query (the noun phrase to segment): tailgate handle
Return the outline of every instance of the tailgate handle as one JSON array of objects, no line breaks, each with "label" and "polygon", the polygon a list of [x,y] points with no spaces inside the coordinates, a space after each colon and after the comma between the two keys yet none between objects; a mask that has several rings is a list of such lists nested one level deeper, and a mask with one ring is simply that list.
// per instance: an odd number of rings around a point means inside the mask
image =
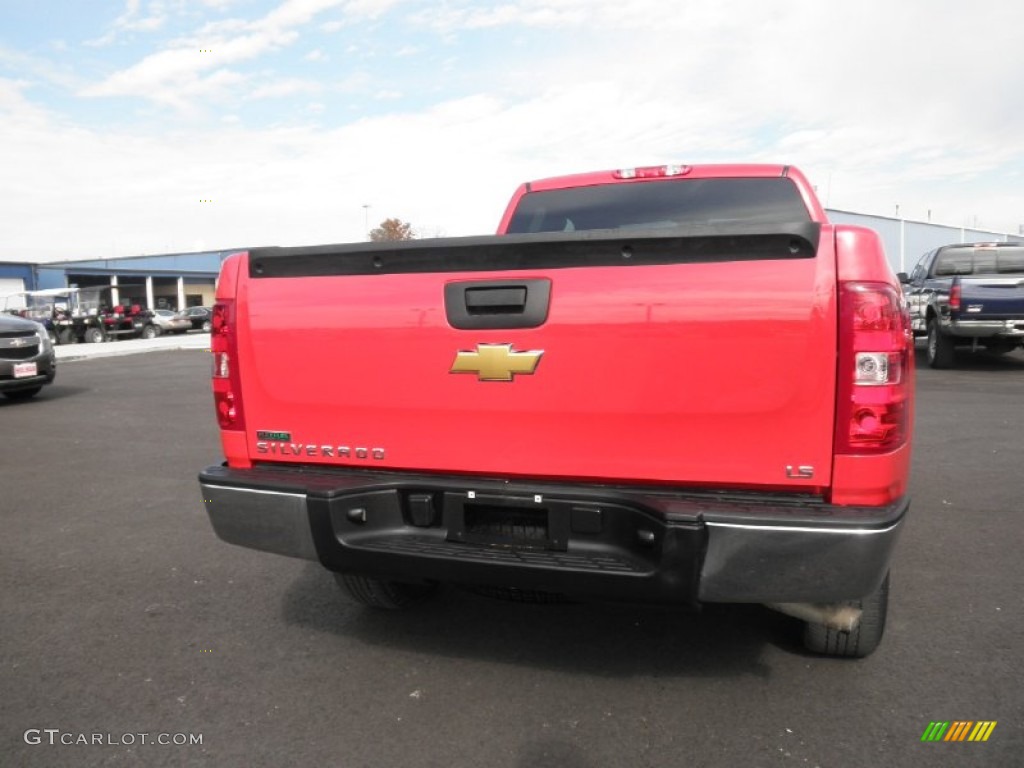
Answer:
[{"label": "tailgate handle", "polygon": [[547,319],[550,296],[550,280],[546,278],[532,279],[453,282],[445,285],[445,306],[447,319],[451,326],[458,329],[497,329],[530,328],[541,326]]},{"label": "tailgate handle", "polygon": [[465,304],[469,314],[521,314],[525,309],[527,294],[527,288],[522,285],[512,287],[489,287],[467,288],[465,292]]}]

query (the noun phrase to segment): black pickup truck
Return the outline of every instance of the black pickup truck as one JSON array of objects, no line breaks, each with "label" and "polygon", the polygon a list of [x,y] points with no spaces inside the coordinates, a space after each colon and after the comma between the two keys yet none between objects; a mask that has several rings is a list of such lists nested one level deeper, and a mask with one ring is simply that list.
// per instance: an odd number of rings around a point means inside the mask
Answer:
[{"label": "black pickup truck", "polygon": [[928,335],[927,356],[929,365],[934,368],[951,368],[955,362],[955,347],[969,345],[974,349],[983,348],[995,354],[1005,354],[1024,345],[1024,243],[995,242],[943,246],[925,254],[909,276],[903,273],[899,274],[909,305],[913,330],[916,336]]}]

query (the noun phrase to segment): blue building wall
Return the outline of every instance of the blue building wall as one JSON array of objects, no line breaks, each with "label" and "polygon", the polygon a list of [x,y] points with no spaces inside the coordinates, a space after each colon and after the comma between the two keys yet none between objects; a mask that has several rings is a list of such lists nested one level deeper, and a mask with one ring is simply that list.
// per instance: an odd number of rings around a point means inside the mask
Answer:
[{"label": "blue building wall", "polygon": [[41,290],[45,289],[62,288],[67,286],[66,273],[64,267],[52,267],[48,265],[38,265],[37,269],[38,281],[37,288]]},{"label": "blue building wall", "polygon": [[14,262],[0,262],[0,278],[21,278],[25,286],[25,290],[36,290],[36,276],[34,264]]}]

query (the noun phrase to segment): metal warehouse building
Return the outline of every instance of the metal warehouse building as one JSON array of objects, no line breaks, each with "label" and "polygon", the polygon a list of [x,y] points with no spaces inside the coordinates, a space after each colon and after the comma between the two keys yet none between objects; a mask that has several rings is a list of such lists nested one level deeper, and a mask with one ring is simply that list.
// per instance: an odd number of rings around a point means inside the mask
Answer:
[{"label": "metal warehouse building", "polygon": [[909,272],[922,255],[940,246],[957,243],[1005,241],[1024,242],[1024,236],[977,229],[949,226],[889,217],[868,215],[832,209],[826,211],[832,223],[865,226],[878,232],[884,242],[887,258],[895,272]]},{"label": "metal warehouse building", "polygon": [[[0,310],[7,308],[21,308],[20,297],[10,295],[26,290],[72,287],[112,286],[114,303],[137,304],[145,308],[179,310],[191,306],[208,306],[213,303],[216,281],[222,260],[243,248],[227,250],[103,259],[75,260],[37,264],[0,261]],[[829,209],[828,214],[833,223],[855,224],[875,229],[883,239],[889,261],[895,271],[910,271],[920,256],[937,247],[953,243],[1005,241],[1024,242],[1024,236],[977,229],[964,228]]]},{"label": "metal warehouse building", "polygon": [[[34,264],[11,262],[0,262],[0,311],[6,308],[20,308],[24,306],[23,300],[19,297],[11,295],[26,290],[32,290],[36,288],[36,276]],[[10,298],[5,308],[5,297]]]},{"label": "metal warehouse building", "polygon": [[130,257],[116,259],[63,261],[36,265],[37,289],[76,287],[110,286],[114,288],[112,299],[113,303],[136,304],[147,308],[180,310],[190,306],[208,306],[213,303],[217,276],[222,262],[227,256],[242,249],[232,249],[222,251]]},{"label": "metal warehouse building", "polygon": [[190,306],[208,306],[213,303],[217,276],[224,258],[243,249],[230,249],[219,251],[157,255],[108,259],[73,260],[38,264],[11,262],[0,262],[0,310],[24,307],[20,297],[11,295],[21,291],[71,287],[111,286],[113,303],[137,304],[147,308],[183,309]]}]

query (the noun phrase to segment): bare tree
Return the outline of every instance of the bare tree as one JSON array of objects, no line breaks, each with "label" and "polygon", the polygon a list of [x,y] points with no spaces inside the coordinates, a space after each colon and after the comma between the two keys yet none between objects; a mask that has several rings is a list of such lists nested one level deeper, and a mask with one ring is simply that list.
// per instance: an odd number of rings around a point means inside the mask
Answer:
[{"label": "bare tree", "polygon": [[415,235],[411,224],[402,221],[396,218],[388,218],[381,222],[376,228],[372,229],[369,233],[370,240],[375,242],[386,241],[401,241],[414,239]]}]

